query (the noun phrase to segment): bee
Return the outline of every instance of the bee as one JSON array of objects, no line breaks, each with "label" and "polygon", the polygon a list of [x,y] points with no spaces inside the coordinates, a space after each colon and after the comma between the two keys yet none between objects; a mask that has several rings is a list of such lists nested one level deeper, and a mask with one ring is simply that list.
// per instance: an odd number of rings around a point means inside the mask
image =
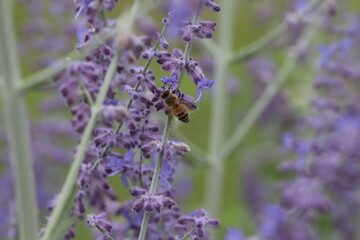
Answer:
[{"label": "bee", "polygon": [[190,122],[189,111],[187,110],[191,110],[196,109],[196,105],[192,102],[187,102],[183,100],[179,99],[181,95],[180,90],[176,89],[172,91],[169,89],[166,90],[161,93],[161,96],[165,103],[169,112],[175,116],[181,121],[185,123]]}]

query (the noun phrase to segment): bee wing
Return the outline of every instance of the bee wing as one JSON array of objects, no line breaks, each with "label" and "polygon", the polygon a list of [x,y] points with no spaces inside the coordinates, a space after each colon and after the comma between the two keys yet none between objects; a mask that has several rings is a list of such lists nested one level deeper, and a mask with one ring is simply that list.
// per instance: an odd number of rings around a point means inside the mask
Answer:
[{"label": "bee wing", "polygon": [[197,109],[197,105],[193,102],[187,102],[181,101],[182,104],[189,110],[196,110]]},{"label": "bee wing", "polygon": [[185,105],[186,108],[190,110],[195,110],[197,109],[197,105],[195,103],[195,99],[189,95],[186,94],[182,94],[181,98],[179,98],[179,99],[181,103],[181,104]]}]

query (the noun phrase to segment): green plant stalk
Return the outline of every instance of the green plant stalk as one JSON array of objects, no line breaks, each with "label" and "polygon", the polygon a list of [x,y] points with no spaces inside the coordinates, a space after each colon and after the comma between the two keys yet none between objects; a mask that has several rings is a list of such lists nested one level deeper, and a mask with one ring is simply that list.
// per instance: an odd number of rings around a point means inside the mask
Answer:
[{"label": "green plant stalk", "polygon": [[[189,59],[190,54],[192,47],[192,41],[191,41],[186,44],[184,54],[184,59],[187,60]],[[197,24],[199,20],[200,15],[201,15],[202,8],[200,5],[198,10],[197,8],[197,12],[196,10],[192,23],[193,21],[193,24]],[[182,69],[179,76],[178,81],[178,86],[176,87],[180,88],[182,81],[184,73],[184,69]]]},{"label": "green plant stalk", "polygon": [[[250,129],[254,124],[268,104],[278,91],[283,83],[287,80],[289,75],[296,64],[301,53],[308,44],[315,32],[316,28],[315,26],[310,26],[303,35],[296,45],[290,51],[286,61],[281,68],[279,72],[275,78],[276,80],[268,84],[264,92],[245,116],[243,120],[233,132],[233,133],[229,138],[223,145],[219,153],[226,159],[231,153],[241,142]],[[318,14],[317,12],[322,9],[325,4],[318,6],[318,10],[313,14]]]},{"label": "green plant stalk", "polygon": [[82,81],[78,81],[80,87],[83,93],[83,95],[85,99],[90,107],[94,105],[94,102],[90,93]]},{"label": "green plant stalk", "polygon": [[48,240],[52,239],[52,235],[55,230],[60,223],[61,217],[66,206],[67,201],[73,197],[72,191],[77,178],[80,166],[84,158],[96,121],[98,115],[101,111],[102,105],[110,86],[112,80],[115,74],[116,70],[119,60],[119,51],[116,51],[105,77],[105,79],[101,87],[95,103],[91,110],[91,115],[83,134],[77,151],[75,157],[75,159],[71,167],[62,189],[60,194],[59,199],[54,209],[46,226],[44,235],[41,240]]},{"label": "green plant stalk", "polygon": [[[264,36],[250,44],[236,51],[232,54],[230,56],[229,62],[237,61],[241,61],[250,58],[256,54],[260,53],[259,52],[267,47],[276,40],[290,28],[289,24],[285,19],[285,21],[276,27],[270,32]],[[311,3],[308,7],[301,11],[296,15],[294,21],[298,21],[302,19],[310,12],[318,6],[321,1],[320,0],[316,0]]]},{"label": "green plant stalk", "polygon": [[[173,118],[172,114],[169,114],[168,117],[167,122],[166,122],[163,134],[162,141],[163,148],[159,155],[159,158],[157,159],[149,191],[151,195],[152,194],[155,194],[159,179],[159,176],[161,172],[162,165],[164,153],[164,147],[169,137],[171,125]],[[144,212],[143,218],[138,239],[139,240],[145,240],[150,214],[149,212]],[[184,58],[186,60],[188,60],[192,46],[192,42],[188,42],[185,47]],[[196,12],[193,19],[193,22],[195,25],[198,21],[200,15],[200,11],[201,7],[199,7],[199,8]],[[178,82],[178,86],[176,87],[180,88],[180,87],[184,73],[185,68],[182,68],[179,75]]]},{"label": "green plant stalk", "polygon": [[21,76],[16,45],[17,41],[14,34],[14,29],[12,11],[10,0],[2,0],[0,3],[0,70],[2,86],[2,91],[4,110],[4,117],[8,142],[9,151],[13,173],[15,186],[16,204],[16,208],[20,239],[24,240],[29,239],[38,239],[38,211],[35,193],[35,179],[31,156],[29,129],[25,103],[24,98],[16,91],[16,87],[21,81]]},{"label": "green plant stalk", "polygon": [[22,83],[18,86],[18,90],[21,91],[29,91],[33,89],[42,85],[49,80],[55,75],[59,73],[66,68],[71,61],[75,61],[80,59],[80,55],[75,50],[70,53],[64,57],[54,63],[50,66],[43,69],[35,73],[34,73],[28,77],[24,78]]},{"label": "green plant stalk", "polygon": [[[96,227],[99,231],[105,235],[106,233],[102,228],[101,226],[97,225],[96,226]],[[107,239],[110,240],[115,240],[109,235],[107,235]]]},{"label": "green plant stalk", "polygon": [[216,59],[215,76],[215,93],[213,97],[212,112],[209,133],[210,131],[209,142],[209,157],[210,169],[206,176],[205,203],[205,209],[209,211],[214,217],[218,217],[223,194],[222,192],[223,188],[224,163],[223,156],[219,153],[226,136],[225,133],[224,126],[226,126],[226,108],[228,99],[227,98],[226,88],[227,84],[228,57],[227,53],[231,51],[234,28],[233,19],[235,0],[223,0],[221,5],[222,9],[219,16],[219,22],[218,29],[220,30],[219,37],[219,52],[226,53],[222,55],[219,54]]},{"label": "green plant stalk", "polygon": [[[164,150],[162,150],[159,155],[158,159],[157,159],[153,175],[152,180],[149,191],[152,196],[156,193],[156,190],[158,183],[163,161],[164,154]],[[146,232],[147,232],[147,228],[150,216],[150,212],[144,212],[143,218],[139,235],[138,240],[145,240]],[[168,118],[167,123],[166,123],[162,138],[162,144],[164,147],[169,137],[170,130],[172,119],[173,121],[173,116],[169,113]]]}]

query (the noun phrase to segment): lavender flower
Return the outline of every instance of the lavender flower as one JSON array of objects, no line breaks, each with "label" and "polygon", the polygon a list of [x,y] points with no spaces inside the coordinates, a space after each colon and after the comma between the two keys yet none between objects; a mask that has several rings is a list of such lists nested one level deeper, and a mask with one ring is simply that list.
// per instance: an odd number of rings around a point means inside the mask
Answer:
[{"label": "lavender flower", "polygon": [[87,217],[86,223],[89,228],[93,228],[95,227],[99,229],[104,235],[103,238],[98,238],[101,239],[110,239],[108,236],[112,229],[112,225],[111,223],[107,221],[108,216],[106,212],[103,212],[96,215],[94,214],[89,214]]},{"label": "lavender flower", "polygon": [[152,194],[145,191],[147,190],[142,189],[139,187],[135,187],[130,190],[130,193],[135,197],[140,197],[136,200],[135,201],[132,209],[136,212],[138,213],[142,210],[146,211],[147,212],[151,212],[155,210],[159,213],[163,208],[167,208],[172,209],[177,204],[170,198],[171,194],[169,190],[160,192],[154,195],[150,195]]},{"label": "lavender flower", "polygon": [[178,224],[174,227],[177,232],[185,234],[185,233],[190,232],[190,236],[194,237],[201,238],[205,237],[206,235],[205,227],[209,226],[214,228],[219,227],[219,222],[217,219],[209,218],[209,217],[206,211],[202,209],[197,209],[197,210],[184,216],[181,216],[178,220]]}]

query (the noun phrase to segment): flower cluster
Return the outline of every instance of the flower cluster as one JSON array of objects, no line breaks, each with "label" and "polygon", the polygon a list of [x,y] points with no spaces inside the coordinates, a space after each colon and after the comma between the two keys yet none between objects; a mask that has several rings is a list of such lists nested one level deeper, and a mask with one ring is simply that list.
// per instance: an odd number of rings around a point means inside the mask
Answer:
[{"label": "flower cluster", "polygon": [[[188,103],[196,110],[196,105],[201,99],[202,91],[209,89],[215,83],[206,78],[199,64],[189,54],[177,48],[171,49],[167,37],[175,29],[183,36],[188,35],[181,38],[186,42],[192,41],[194,35],[199,38],[212,38],[216,24],[209,21],[198,21],[205,7],[217,12],[221,8],[211,0],[202,0],[194,5],[191,0],[171,7],[168,17],[163,20],[164,30],[160,33],[145,29],[144,33],[152,35],[136,36],[130,32],[126,38],[130,40],[119,58],[113,78],[97,118],[85,156],[80,168],[76,185],[77,189],[71,214],[76,215],[81,221],[87,215],[87,225],[92,228],[96,227],[101,233],[100,239],[111,239],[111,235],[121,239],[139,235],[142,218],[151,213],[146,239],[156,239],[166,237],[174,240],[176,225],[189,230],[194,226],[196,230],[192,235],[202,238],[206,235],[205,226],[218,226],[218,220],[210,219],[204,210],[198,210],[189,216],[194,221],[179,221],[180,211],[173,194],[174,190],[171,185],[178,164],[177,160],[191,150],[187,144],[174,139],[164,140],[161,132],[162,124],[157,111],[163,109],[170,114],[160,95],[167,87],[157,86],[155,74],[150,70],[150,63],[154,57],[163,71],[170,72],[170,77],[160,78],[163,83],[178,91],[180,100]],[[93,107],[99,96],[100,90],[109,71],[119,45],[119,35],[109,36],[100,45],[97,37],[117,29],[119,24],[107,19],[105,13],[113,8],[117,1],[75,1],[76,18],[80,23],[77,33],[78,42],[75,47],[84,55],[85,60],[73,62],[56,78],[60,93],[67,105],[71,107],[72,125],[79,137],[84,131],[93,113]],[[106,178],[119,176],[118,177],[134,198],[123,203],[118,202],[118,198]],[[197,88],[197,100],[178,89],[185,71]],[[120,216],[127,221],[110,224],[107,219],[114,215]],[[155,186],[155,194],[148,190],[153,183],[155,176],[162,186]],[[159,175],[154,175],[161,155],[164,161],[161,167]],[[156,227],[158,223],[167,219],[164,229]],[[87,214],[89,206],[101,214]],[[139,65],[139,56],[148,62],[143,66]],[[71,238],[75,234],[72,227],[66,238]],[[186,18],[179,17],[186,12]],[[178,236],[185,235],[181,230]],[[193,21],[184,20],[193,17]],[[51,204],[56,204],[56,198]]]}]

